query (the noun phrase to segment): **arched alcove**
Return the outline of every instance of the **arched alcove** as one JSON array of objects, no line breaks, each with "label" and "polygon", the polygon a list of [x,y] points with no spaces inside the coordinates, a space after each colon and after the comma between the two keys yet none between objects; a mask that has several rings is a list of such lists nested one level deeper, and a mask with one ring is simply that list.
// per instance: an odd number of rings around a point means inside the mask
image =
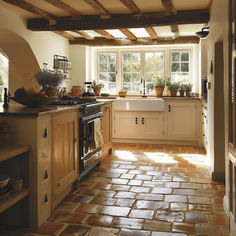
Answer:
[{"label": "arched alcove", "polygon": [[0,28],[0,48],[5,54],[9,60],[9,90],[12,95],[16,89],[23,86],[26,88],[28,88],[36,85],[35,81],[32,78],[34,74],[38,72],[40,68],[36,58],[31,48],[25,39],[20,36],[14,32],[4,28]]}]

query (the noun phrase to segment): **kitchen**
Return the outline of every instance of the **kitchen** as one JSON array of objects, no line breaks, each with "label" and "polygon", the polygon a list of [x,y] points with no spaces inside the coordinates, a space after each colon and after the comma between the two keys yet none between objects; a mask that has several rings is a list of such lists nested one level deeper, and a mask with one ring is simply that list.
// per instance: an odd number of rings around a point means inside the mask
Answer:
[{"label": "kitchen", "polygon": [[[9,89],[12,95],[15,90],[23,85],[27,88],[32,87],[32,76],[39,71],[43,63],[47,63],[48,68],[53,68],[53,55],[61,55],[67,57],[72,63],[71,75],[72,79],[67,86],[69,92],[72,85],[82,85],[86,81],[91,81],[96,78],[97,68],[93,62],[97,60],[96,53],[107,53],[110,49],[113,53],[115,50],[121,62],[122,52],[118,52],[118,50],[127,50],[122,53],[124,54],[132,51],[127,47],[122,49],[107,47],[102,48],[99,46],[105,46],[104,40],[97,39],[95,47],[82,45],[91,45],[93,40],[86,39],[79,37],[74,40],[70,40],[70,45],[67,39],[62,37],[52,32],[36,32],[27,30],[24,19],[36,17],[31,13],[27,13],[16,6],[12,6],[4,1],[1,4],[1,40],[1,48],[9,60],[10,71],[9,72]],[[224,206],[228,206],[227,199],[234,202],[234,199],[229,197],[232,193],[231,189],[232,183],[228,168],[232,168],[232,157],[228,158],[227,146],[224,145],[224,132],[227,136],[229,131],[225,132],[227,125],[224,124],[228,118],[227,116],[228,106],[223,107],[227,102],[222,99],[222,95],[226,96],[228,83],[227,80],[228,67],[226,66],[222,72],[221,66],[228,61],[228,35],[227,31],[228,19],[227,6],[221,6],[224,4],[219,1],[213,1],[211,8],[211,19],[209,23],[210,31],[207,40],[200,40],[200,45],[193,43],[197,49],[192,49],[192,58],[197,61],[191,61],[195,66],[192,67],[194,90],[194,94],[201,94],[201,81],[198,79],[208,77],[208,98],[207,102],[208,114],[208,153],[210,162],[210,166],[213,179],[220,180],[224,179],[225,171],[224,164],[226,167],[226,190],[228,195],[224,199]],[[194,139],[190,138],[189,144],[194,145],[198,145],[202,142],[201,119],[201,102],[199,98],[194,98],[194,105],[188,109],[193,109],[197,115],[192,115],[196,123],[195,129],[190,135],[194,134]],[[161,111],[154,111],[158,113],[157,120],[161,121],[160,117],[164,117],[164,122],[162,130],[155,130],[160,133],[167,135],[169,125],[166,121],[166,114],[168,117],[170,103],[173,102],[170,98],[163,98],[164,102],[164,109]],[[117,93],[122,89],[121,76],[123,70],[120,62],[116,65],[118,65],[116,89]],[[140,59],[143,52],[150,50],[147,46],[139,46],[139,48],[133,49],[133,51],[140,51]],[[123,40],[125,45],[133,45],[135,40]],[[146,126],[146,118],[138,115],[138,123],[144,121]],[[126,141],[120,136],[114,137],[114,133],[112,133],[113,138],[120,139],[114,141]],[[182,44],[176,48],[183,47],[181,37],[174,40]],[[113,112],[112,116],[120,114],[125,111]],[[30,21],[28,28],[34,26],[34,21]],[[194,53],[201,50],[202,59],[200,64],[200,54]],[[81,0],[81,9],[85,8],[85,3]],[[169,50],[163,45],[159,45],[160,49]],[[165,143],[170,141],[169,136],[165,136]],[[220,75],[225,80],[217,79],[217,75]],[[219,58],[224,58],[224,62],[216,60]],[[213,44],[220,41],[224,42],[224,44]],[[51,5],[47,3],[46,8],[50,9]],[[218,17],[222,17],[221,23],[218,22]],[[71,38],[75,36],[68,36],[68,32],[63,34]],[[145,76],[142,68],[141,74],[145,79]],[[160,9],[164,9],[160,0]],[[168,53],[164,53],[168,62]],[[139,142],[146,139],[141,136]],[[173,144],[185,144],[179,141]],[[210,8],[210,0],[209,3],[205,8]],[[151,122],[148,131],[153,127]],[[170,48],[175,49],[175,45],[171,45]],[[138,134],[130,134],[132,138]],[[185,98],[186,103],[191,102]],[[183,8],[185,0],[180,8]],[[181,120],[181,116],[178,114],[180,118],[175,120]],[[154,5],[150,2],[149,7]],[[151,11],[150,8],[144,11]],[[201,31],[202,27],[201,28],[195,31]],[[233,212],[232,208],[227,209]],[[19,13],[15,13],[16,8]],[[159,140],[164,140],[162,136]],[[131,142],[131,139],[125,142]],[[233,230],[233,221],[231,221]],[[136,4],[140,4],[138,0]],[[22,14],[21,18],[18,14]],[[179,30],[181,34],[181,26]],[[114,132],[113,128],[110,132]],[[160,44],[163,43],[160,39]],[[222,12],[224,8],[224,15]]]}]

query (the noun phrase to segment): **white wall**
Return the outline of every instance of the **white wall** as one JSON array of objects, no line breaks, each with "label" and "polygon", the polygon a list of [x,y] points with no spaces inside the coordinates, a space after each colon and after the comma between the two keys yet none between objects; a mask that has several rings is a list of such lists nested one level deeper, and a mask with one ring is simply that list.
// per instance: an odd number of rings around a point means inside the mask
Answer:
[{"label": "white wall", "polygon": [[[0,7],[0,30],[11,32],[18,37],[22,38],[25,42],[31,49],[35,57],[37,62],[33,61],[31,65],[30,61],[26,66],[34,68],[31,71],[29,76],[31,76],[39,70],[39,66],[41,69],[44,63],[48,63],[48,68],[51,69],[53,68],[53,55],[56,54],[68,57],[69,59],[69,44],[68,40],[54,33],[50,32],[34,32],[26,29],[26,24],[23,19],[13,12],[1,6]],[[5,42],[0,44],[0,48],[5,52],[4,47],[7,47],[7,42],[5,39]],[[17,55],[17,49],[15,57],[19,57],[23,58],[27,56],[24,53]],[[9,43],[15,39],[13,38],[9,38]],[[5,36],[1,32],[1,37]],[[14,43],[18,47],[22,46]],[[17,72],[17,67],[13,69]],[[14,73],[9,73],[11,77]],[[13,80],[18,79],[15,76]],[[26,86],[29,86],[28,82]]]}]

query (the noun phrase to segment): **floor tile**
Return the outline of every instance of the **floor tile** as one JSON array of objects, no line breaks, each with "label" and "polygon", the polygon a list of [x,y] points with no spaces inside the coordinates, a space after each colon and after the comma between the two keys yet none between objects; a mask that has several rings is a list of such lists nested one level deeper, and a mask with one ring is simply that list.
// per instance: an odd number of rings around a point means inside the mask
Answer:
[{"label": "floor tile", "polygon": [[206,220],[206,214],[202,213],[192,212],[186,212],[185,215],[186,222],[191,222],[189,223],[198,222],[196,223],[205,222]]},{"label": "floor tile", "polygon": [[154,210],[161,209],[165,209],[169,208],[169,204],[170,203],[166,202],[161,201],[163,202],[151,201],[145,201],[139,200],[141,201],[137,201],[136,206],[136,208],[141,209],[150,209]]},{"label": "floor tile", "polygon": [[157,211],[155,218],[158,220],[160,220],[170,222],[183,222],[184,218],[184,214],[183,212],[175,211]]},{"label": "floor tile", "polygon": [[111,216],[106,216],[96,215],[92,215],[90,216],[85,220],[85,224],[92,225],[103,226],[110,227],[113,220],[113,217]]},{"label": "floor tile", "polygon": [[64,231],[59,235],[62,236],[75,236],[73,235],[79,236],[83,236],[87,234],[91,229],[91,227],[76,225],[68,225]]},{"label": "floor tile", "polygon": [[125,206],[130,207],[132,207],[135,201],[136,200],[128,199],[117,199],[116,203],[115,204],[115,205],[125,207]]},{"label": "floor tile", "polygon": [[168,188],[154,187],[151,192],[152,193],[167,194],[171,194],[172,192],[172,188]]},{"label": "floor tile", "polygon": [[153,217],[154,211],[152,210],[132,210],[130,214],[129,213],[129,217],[137,218],[148,219],[152,219]]},{"label": "floor tile", "polygon": [[175,232],[177,232],[189,234],[195,234],[195,226],[194,224],[186,223],[173,223],[172,231]]},{"label": "floor tile", "polygon": [[138,230],[122,229],[121,230],[119,234],[119,236],[150,236],[151,234],[151,232],[150,231]]},{"label": "floor tile", "polygon": [[77,207],[76,212],[81,213],[85,213],[94,214],[98,213],[101,209],[102,207],[101,205],[97,205],[93,204],[81,203],[83,204],[80,204],[78,208]]},{"label": "floor tile", "polygon": [[163,200],[164,196],[160,194],[144,193],[141,193],[137,194],[135,198],[141,200],[154,200],[159,201]]},{"label": "floor tile", "polygon": [[42,226],[35,231],[35,233],[40,234],[56,235],[56,233],[60,231],[63,227],[64,225],[60,223],[52,222],[50,222],[46,221],[46,222],[42,224]]},{"label": "floor tile", "polygon": [[174,211],[174,210],[179,211],[187,211],[188,209],[188,204],[184,203],[170,203],[170,209]]},{"label": "floor tile", "polygon": [[131,187],[130,191],[132,192],[139,193],[146,193],[150,191],[150,188],[148,187],[138,187],[135,186]]},{"label": "floor tile", "polygon": [[158,231],[170,231],[171,229],[171,223],[162,221],[152,220],[145,220],[143,225],[143,229],[147,230]]},{"label": "floor tile", "polygon": [[130,208],[126,207],[112,206],[106,206],[101,210],[101,214],[113,216],[128,216],[129,212],[130,212]]},{"label": "floor tile", "polygon": [[119,192],[113,197],[118,198],[126,198],[124,199],[128,198],[129,199],[130,198],[131,199],[135,197],[136,195],[136,193],[132,192],[127,192],[121,191]]},{"label": "floor tile", "polygon": [[168,202],[181,202],[186,203],[187,201],[187,197],[183,195],[165,195],[164,200]]},{"label": "floor tile", "polygon": [[120,217],[118,217],[114,219],[113,223],[113,227],[120,228],[137,229],[142,229],[144,220],[142,219],[135,219]]},{"label": "floor tile", "polygon": [[98,204],[105,205],[114,205],[117,199],[115,198],[98,197],[97,197],[96,197],[89,203],[93,204],[97,204],[100,205]]}]

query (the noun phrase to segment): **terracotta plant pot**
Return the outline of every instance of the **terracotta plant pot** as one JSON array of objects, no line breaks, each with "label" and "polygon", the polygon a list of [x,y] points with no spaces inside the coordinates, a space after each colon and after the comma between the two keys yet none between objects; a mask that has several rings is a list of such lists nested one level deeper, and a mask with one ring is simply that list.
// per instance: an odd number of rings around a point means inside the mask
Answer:
[{"label": "terracotta plant pot", "polygon": [[79,96],[83,93],[82,92],[81,86],[72,86],[71,91],[71,95],[74,96]]},{"label": "terracotta plant pot", "polygon": [[93,90],[96,96],[99,96],[101,92],[101,88],[93,88]]},{"label": "terracotta plant pot", "polygon": [[191,90],[186,90],[186,96],[189,97],[191,96]]},{"label": "terracotta plant pot", "polygon": [[48,97],[55,96],[58,90],[58,88],[56,87],[47,87],[46,89],[46,93]]},{"label": "terracotta plant pot", "polygon": [[119,94],[120,97],[126,97],[127,91],[120,91]]},{"label": "terracotta plant pot", "polygon": [[179,90],[180,96],[183,97],[184,95],[184,90]]},{"label": "terracotta plant pot", "polygon": [[164,96],[163,95],[164,87],[155,87],[156,95],[158,97]]},{"label": "terracotta plant pot", "polygon": [[177,92],[177,89],[170,88],[170,90],[169,88],[171,96],[176,96]]}]

